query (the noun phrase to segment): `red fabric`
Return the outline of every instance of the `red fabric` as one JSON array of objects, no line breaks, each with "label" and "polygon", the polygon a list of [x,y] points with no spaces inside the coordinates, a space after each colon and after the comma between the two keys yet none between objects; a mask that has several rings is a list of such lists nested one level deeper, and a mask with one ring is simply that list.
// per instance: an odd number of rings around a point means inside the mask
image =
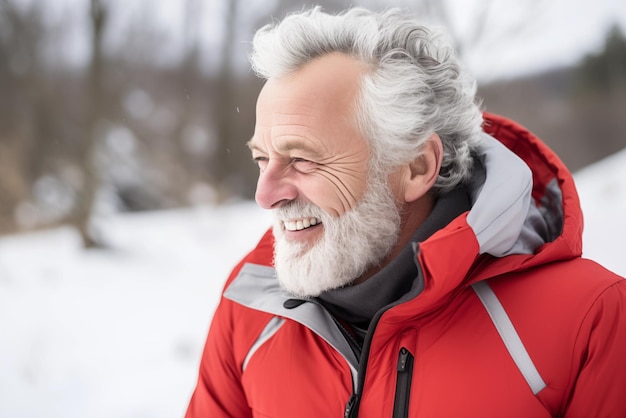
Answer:
[{"label": "red fabric", "polygon": [[[572,178],[563,164],[542,142],[518,125],[499,116],[486,114],[485,131],[496,137],[526,161],[534,173],[533,197],[540,203],[548,182],[556,177],[563,192],[564,226],[560,236],[531,255],[515,255],[498,259],[488,256],[478,256],[478,243],[463,214],[420,245],[418,258],[424,274],[425,288],[420,296],[384,312],[373,336],[359,411],[360,418],[392,417],[399,350],[405,346],[415,357],[409,407],[411,417],[449,417],[470,416],[493,417],[626,417],[626,320],[626,281],[595,263],[581,258],[582,215]],[[250,309],[223,298],[215,314],[201,361],[198,383],[190,402],[186,417],[270,417],[299,418],[340,417],[353,391],[350,370],[346,361],[323,340],[307,328],[290,320],[253,355],[244,373],[241,366],[249,350],[272,315]],[[504,307],[547,387],[534,396],[510,355],[487,313],[469,284],[490,278],[489,284]],[[273,239],[269,230],[259,244],[234,270],[226,286],[232,281],[245,262],[271,266]]]}]

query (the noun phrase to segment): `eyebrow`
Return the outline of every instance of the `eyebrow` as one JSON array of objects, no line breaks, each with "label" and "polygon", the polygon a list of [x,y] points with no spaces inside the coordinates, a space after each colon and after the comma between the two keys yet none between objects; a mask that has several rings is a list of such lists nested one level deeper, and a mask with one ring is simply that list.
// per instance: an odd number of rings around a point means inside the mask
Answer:
[{"label": "eyebrow", "polygon": [[[300,138],[291,138],[280,142],[279,147],[276,147],[278,152],[282,153],[291,151],[295,150],[299,150],[305,152],[313,157],[321,157],[320,152],[309,145],[308,141],[306,141]],[[255,143],[254,138],[251,138],[247,143],[248,148],[251,150],[256,150],[262,152],[267,152]]]},{"label": "eyebrow", "polygon": [[253,142],[254,140],[254,138],[251,138],[250,140],[246,142],[246,146],[252,151],[252,150],[256,150],[263,151]]}]

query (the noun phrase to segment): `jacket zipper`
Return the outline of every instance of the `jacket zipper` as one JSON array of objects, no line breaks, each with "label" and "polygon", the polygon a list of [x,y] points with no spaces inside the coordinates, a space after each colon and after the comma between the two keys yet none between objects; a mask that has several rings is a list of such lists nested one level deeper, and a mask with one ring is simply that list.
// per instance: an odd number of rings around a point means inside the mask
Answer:
[{"label": "jacket zipper", "polygon": [[410,393],[413,371],[414,356],[403,346],[399,352],[397,368],[396,388],[394,400],[393,418],[408,418]]},{"label": "jacket zipper", "polygon": [[[348,401],[344,410],[344,418],[358,418],[360,405],[367,367],[370,348],[374,331],[383,313],[389,309],[399,304],[399,302],[395,302],[385,307],[377,312],[370,323],[364,343],[359,361],[358,377],[357,386]],[[399,410],[400,415],[396,414],[396,405],[398,402],[398,391],[401,385],[396,384],[396,396],[394,400],[394,413],[393,417],[408,417],[408,405],[410,394],[410,388],[412,377],[414,356],[406,348],[402,347],[400,351],[398,365],[398,381],[402,373],[403,385],[405,387],[404,391],[403,410]],[[417,263],[418,275],[416,280],[420,280],[423,276],[419,263]],[[423,289],[423,285],[418,293],[419,294]],[[400,361],[406,357],[405,361]],[[400,369],[404,369],[401,373]]]},{"label": "jacket zipper", "polygon": [[348,401],[346,407],[344,411],[344,418],[352,418],[357,417],[358,411],[359,396],[357,394],[353,394]]}]

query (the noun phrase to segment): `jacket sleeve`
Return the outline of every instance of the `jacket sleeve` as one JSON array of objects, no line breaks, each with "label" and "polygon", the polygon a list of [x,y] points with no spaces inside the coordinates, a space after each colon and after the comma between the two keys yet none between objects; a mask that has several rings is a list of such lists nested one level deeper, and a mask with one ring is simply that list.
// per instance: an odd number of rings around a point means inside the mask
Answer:
[{"label": "jacket sleeve", "polygon": [[568,418],[583,417],[626,417],[626,280],[622,279],[605,290],[595,302],[587,314],[579,335],[575,349],[582,352],[580,370],[576,380],[573,392],[564,415]]},{"label": "jacket sleeve", "polygon": [[211,324],[201,360],[197,384],[189,403],[185,418],[201,418],[252,417],[252,413],[248,405],[241,383],[241,370],[237,364],[233,338],[233,332],[232,303],[223,297],[215,313]]},{"label": "jacket sleeve", "polygon": [[[252,417],[252,412],[241,384],[242,372],[241,364],[254,340],[271,316],[262,314],[247,315],[240,309],[236,309],[235,303],[222,297],[213,317],[201,360],[197,384],[189,403],[185,418],[199,418]],[[272,229],[269,228],[254,249],[234,268],[226,282],[224,290],[235,280],[242,267],[247,263],[266,265],[273,259],[273,240]]]}]

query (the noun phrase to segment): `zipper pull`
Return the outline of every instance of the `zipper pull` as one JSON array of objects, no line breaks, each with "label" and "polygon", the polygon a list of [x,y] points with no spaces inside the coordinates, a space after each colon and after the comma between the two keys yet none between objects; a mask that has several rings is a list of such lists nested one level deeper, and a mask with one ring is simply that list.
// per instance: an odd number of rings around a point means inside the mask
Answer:
[{"label": "zipper pull", "polygon": [[346,407],[344,413],[344,418],[355,418],[357,417],[357,413],[359,398],[357,394],[353,394],[350,398],[346,405]]},{"label": "zipper pull", "polygon": [[397,367],[397,371],[400,372],[405,372],[407,368],[408,361],[410,353],[409,352],[406,348],[402,347],[399,353],[399,357]]},{"label": "zipper pull", "polygon": [[409,409],[410,393],[413,374],[413,368],[414,358],[412,353],[403,346],[399,351],[397,367],[397,372],[396,387],[394,399],[393,418],[409,418]]}]

